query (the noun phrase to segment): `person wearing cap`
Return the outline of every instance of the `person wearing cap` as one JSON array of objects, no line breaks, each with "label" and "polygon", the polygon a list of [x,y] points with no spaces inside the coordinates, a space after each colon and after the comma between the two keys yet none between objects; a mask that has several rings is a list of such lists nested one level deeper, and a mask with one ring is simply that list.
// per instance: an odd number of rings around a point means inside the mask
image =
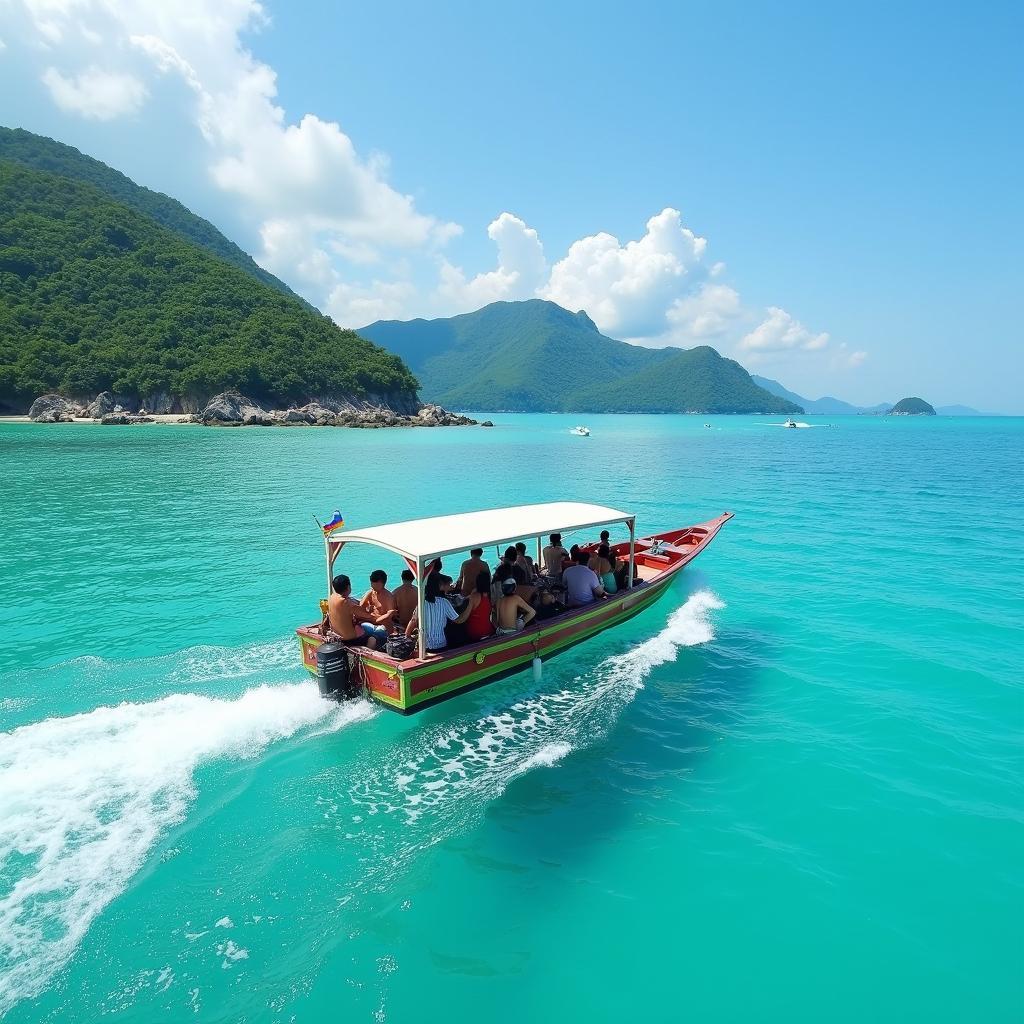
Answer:
[{"label": "person wearing cap", "polygon": [[550,544],[543,549],[542,555],[545,573],[548,577],[560,578],[562,574],[562,565],[563,559],[568,558],[568,553],[562,545],[561,533],[554,533],[549,536]]},{"label": "person wearing cap", "polygon": [[535,610],[516,593],[517,587],[517,582],[514,577],[510,575],[501,581],[501,595],[496,604],[495,613],[497,635],[512,635],[519,632],[532,621],[536,614]]}]

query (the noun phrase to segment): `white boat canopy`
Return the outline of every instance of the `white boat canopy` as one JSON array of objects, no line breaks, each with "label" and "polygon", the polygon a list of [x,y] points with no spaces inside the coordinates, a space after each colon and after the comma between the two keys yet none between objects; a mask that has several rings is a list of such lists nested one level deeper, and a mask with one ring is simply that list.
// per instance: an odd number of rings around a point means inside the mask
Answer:
[{"label": "white boat canopy", "polygon": [[553,502],[441,516],[341,532],[331,537],[333,543],[366,543],[390,550],[413,562],[423,564],[434,558],[489,545],[506,543],[525,537],[542,537],[549,534],[622,522],[632,529],[636,516],[610,507],[580,502]]}]

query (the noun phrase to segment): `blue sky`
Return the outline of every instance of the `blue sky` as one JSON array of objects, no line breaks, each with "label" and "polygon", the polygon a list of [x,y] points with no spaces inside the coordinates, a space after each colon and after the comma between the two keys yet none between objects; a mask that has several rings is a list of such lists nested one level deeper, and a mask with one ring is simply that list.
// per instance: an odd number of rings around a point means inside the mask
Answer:
[{"label": "blue sky", "polygon": [[937,404],[960,402],[995,411],[1024,412],[1020,296],[1024,294],[1020,40],[1024,24],[1021,5],[619,4],[255,4],[250,0],[83,0],[74,6],[12,1],[0,6],[0,120],[64,140],[190,205],[341,323],[355,327],[381,316],[448,315],[500,298],[546,297],[589,312],[608,334],[647,345],[706,343],[811,398],[827,393],[867,404],[915,393]]}]

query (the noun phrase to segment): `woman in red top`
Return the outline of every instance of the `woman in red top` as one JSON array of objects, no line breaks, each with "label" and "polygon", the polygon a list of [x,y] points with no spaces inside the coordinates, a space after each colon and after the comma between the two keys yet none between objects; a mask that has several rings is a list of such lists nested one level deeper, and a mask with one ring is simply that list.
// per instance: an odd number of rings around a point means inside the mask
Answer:
[{"label": "woman in red top", "polygon": [[492,635],[494,630],[491,618],[490,575],[488,571],[483,571],[477,575],[474,591],[467,597],[467,610],[463,611],[467,642],[476,642]]}]

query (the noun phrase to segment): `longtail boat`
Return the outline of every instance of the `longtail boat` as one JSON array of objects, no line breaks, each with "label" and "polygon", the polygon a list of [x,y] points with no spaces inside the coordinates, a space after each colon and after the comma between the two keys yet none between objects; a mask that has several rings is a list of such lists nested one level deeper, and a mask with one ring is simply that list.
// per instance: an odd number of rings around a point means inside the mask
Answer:
[{"label": "longtail boat", "polygon": [[[518,634],[497,636],[434,653],[427,652],[422,628],[414,656],[399,660],[378,649],[345,645],[343,652],[348,694],[362,693],[406,715],[532,665],[539,673],[543,661],[604,630],[637,615],[665,593],[674,577],[707,547],[732,513],[695,525],[645,537],[637,537],[634,514],[588,503],[556,502],[441,516],[345,532],[324,531],[328,594],[337,558],[347,544],[364,543],[401,555],[417,579],[419,622],[423,621],[424,581],[434,559],[529,538],[535,541],[539,568],[543,541],[548,535],[622,524],[628,528],[629,540],[610,545],[618,560],[628,562],[627,586],[606,598],[530,624]],[[304,667],[318,675],[318,650],[328,642],[337,651],[341,645],[320,622],[297,629]],[[321,693],[337,695],[324,685],[326,647],[319,662]],[[586,544],[582,550],[596,550],[597,544]]]}]

